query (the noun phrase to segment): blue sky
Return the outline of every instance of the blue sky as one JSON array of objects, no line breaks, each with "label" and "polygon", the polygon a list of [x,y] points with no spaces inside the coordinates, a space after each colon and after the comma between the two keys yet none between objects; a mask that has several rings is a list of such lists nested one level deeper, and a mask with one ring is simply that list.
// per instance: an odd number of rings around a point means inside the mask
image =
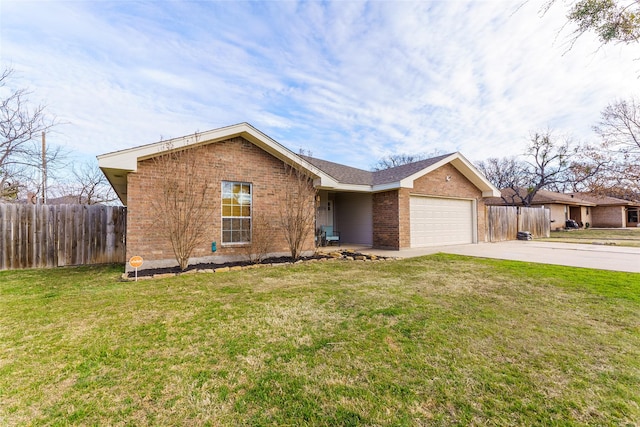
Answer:
[{"label": "blue sky", "polygon": [[32,89],[31,101],[46,104],[63,124],[48,139],[82,158],[246,121],[294,151],[302,149],[317,157],[368,169],[382,156],[395,153],[460,151],[472,161],[523,153],[530,131],[551,129],[557,136],[571,136],[580,142],[596,139],[591,129],[608,103],[640,93],[640,71],[637,46],[602,46],[589,34],[567,50],[571,28],[563,28],[565,10],[561,1],[542,17],[539,9],[545,1],[368,1],[299,2],[289,1],[248,2],[214,1],[1,1],[0,6],[0,65],[16,70],[15,86]]}]

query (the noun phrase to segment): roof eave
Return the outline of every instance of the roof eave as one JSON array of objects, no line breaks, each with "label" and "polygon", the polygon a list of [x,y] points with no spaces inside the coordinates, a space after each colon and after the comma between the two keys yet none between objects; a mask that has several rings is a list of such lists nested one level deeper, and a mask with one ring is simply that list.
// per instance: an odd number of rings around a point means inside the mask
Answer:
[{"label": "roof eave", "polygon": [[165,151],[169,147],[174,150],[194,146],[211,144],[240,136],[282,161],[311,175],[323,185],[332,187],[338,185],[336,181],[321,170],[247,123],[238,124],[201,133],[197,133],[173,139],[140,146],[97,156],[99,166],[113,187],[123,204],[126,205],[127,174],[137,170],[138,162],[156,156]]}]

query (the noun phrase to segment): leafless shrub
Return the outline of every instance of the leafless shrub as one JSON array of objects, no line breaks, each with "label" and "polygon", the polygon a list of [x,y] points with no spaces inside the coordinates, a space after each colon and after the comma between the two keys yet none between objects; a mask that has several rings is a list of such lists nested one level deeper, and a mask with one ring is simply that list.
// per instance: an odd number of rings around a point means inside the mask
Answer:
[{"label": "leafless shrub", "polygon": [[316,190],[313,185],[313,179],[303,172],[286,164],[285,169],[288,179],[286,182],[290,183],[281,201],[279,220],[279,228],[282,232],[287,242],[293,259],[299,259],[304,249],[304,245],[314,233],[315,223],[315,202]]},{"label": "leafless shrub", "polygon": [[[158,192],[152,201],[152,208],[159,233],[170,241],[176,259],[182,271],[187,268],[191,255],[197,246],[204,243],[207,230],[211,223],[215,202],[213,187],[216,180],[211,174],[204,175],[196,173],[201,167],[204,147],[191,147],[175,149],[171,144],[165,144],[161,154],[153,158],[158,184]],[[195,134],[196,142],[199,135]]]},{"label": "leafless shrub", "polygon": [[243,247],[244,254],[249,262],[256,264],[261,262],[268,257],[273,244],[276,233],[276,225],[272,223],[267,215],[263,213],[252,213],[252,224],[251,241]]}]

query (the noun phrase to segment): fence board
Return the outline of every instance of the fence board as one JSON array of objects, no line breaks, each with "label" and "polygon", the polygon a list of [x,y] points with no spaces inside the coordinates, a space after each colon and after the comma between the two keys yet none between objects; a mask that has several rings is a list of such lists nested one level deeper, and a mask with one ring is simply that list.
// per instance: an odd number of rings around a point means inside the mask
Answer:
[{"label": "fence board", "polygon": [[37,268],[100,263],[125,263],[125,255],[126,208],[122,207],[74,205],[30,205],[0,204],[0,270],[27,268]]},{"label": "fence board", "polygon": [[533,238],[550,237],[550,214],[548,209],[540,208],[517,207],[511,206],[487,206],[487,234],[489,242],[496,242],[517,239],[517,231],[529,231]]}]

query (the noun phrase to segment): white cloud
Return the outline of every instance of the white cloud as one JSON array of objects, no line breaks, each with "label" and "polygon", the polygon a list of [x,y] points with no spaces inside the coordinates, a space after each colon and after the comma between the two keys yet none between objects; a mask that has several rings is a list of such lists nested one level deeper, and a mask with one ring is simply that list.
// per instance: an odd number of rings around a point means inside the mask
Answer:
[{"label": "white cloud", "polygon": [[453,1],[407,2],[145,2],[55,2],[5,1],[0,5],[4,23],[0,29],[2,64],[11,64],[19,73],[19,83],[32,88],[35,100],[47,102],[50,110],[69,123],[60,130],[59,140],[76,152],[92,155],[245,121],[249,122],[295,151],[300,147],[327,159],[367,168],[383,155],[396,152],[458,150],[473,160],[520,153],[531,130],[552,128],[580,139],[592,138],[591,129],[601,111],[610,101],[638,93],[640,67],[629,47],[611,46],[602,47],[587,35],[566,52],[567,32],[558,34],[564,22],[562,7],[555,7],[541,18],[536,5],[529,1],[519,8],[513,1]]}]

